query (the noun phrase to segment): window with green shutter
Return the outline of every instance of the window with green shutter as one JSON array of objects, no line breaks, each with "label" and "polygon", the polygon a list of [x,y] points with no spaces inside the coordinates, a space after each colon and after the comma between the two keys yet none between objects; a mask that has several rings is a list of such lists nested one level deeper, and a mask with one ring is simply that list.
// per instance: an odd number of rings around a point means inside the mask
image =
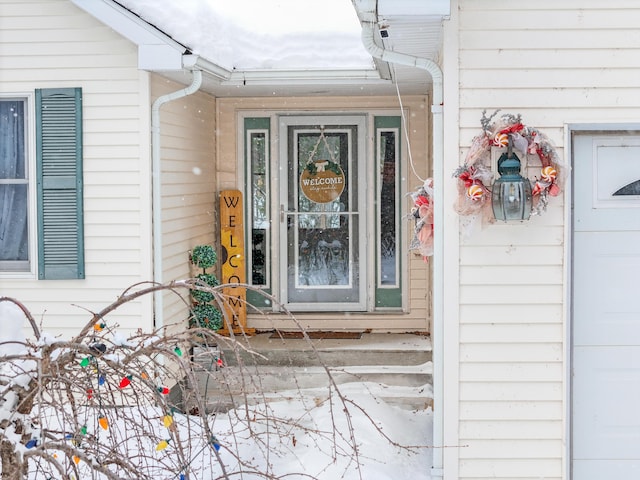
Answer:
[{"label": "window with green shutter", "polygon": [[38,279],[75,279],[84,278],[83,213],[82,150],[82,92],[80,88],[66,88],[62,89],[44,89],[36,90],[36,134],[37,178],[38,242]]}]

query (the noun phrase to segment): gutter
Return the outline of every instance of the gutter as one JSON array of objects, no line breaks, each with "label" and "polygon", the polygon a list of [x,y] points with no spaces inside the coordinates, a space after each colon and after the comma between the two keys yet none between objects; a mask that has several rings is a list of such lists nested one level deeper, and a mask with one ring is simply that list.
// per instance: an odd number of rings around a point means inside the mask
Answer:
[{"label": "gutter", "polygon": [[443,112],[443,72],[436,63],[428,59],[386,50],[375,43],[376,24],[377,26],[376,0],[352,0],[360,5],[355,5],[361,19],[363,44],[369,53],[375,58],[391,63],[423,69],[430,74],[433,82],[432,105],[433,171],[434,193],[434,244],[433,267],[433,307],[434,315],[432,336],[433,342],[433,380],[434,400],[433,423],[433,457],[431,471],[431,479],[444,478],[444,457],[443,453],[444,421],[443,381],[444,377],[443,333],[444,327],[444,194],[444,162],[443,145],[444,141]]},{"label": "gutter", "polygon": [[[156,285],[163,284],[162,224],[161,195],[161,147],[160,108],[167,103],[190,95],[198,91],[202,84],[202,71],[196,68],[193,72],[192,83],[185,88],[159,97],[152,103],[151,118],[152,166],[152,198],[153,248],[153,280]],[[155,291],[154,296],[154,326],[157,330],[164,328],[163,302],[163,291]]]}]

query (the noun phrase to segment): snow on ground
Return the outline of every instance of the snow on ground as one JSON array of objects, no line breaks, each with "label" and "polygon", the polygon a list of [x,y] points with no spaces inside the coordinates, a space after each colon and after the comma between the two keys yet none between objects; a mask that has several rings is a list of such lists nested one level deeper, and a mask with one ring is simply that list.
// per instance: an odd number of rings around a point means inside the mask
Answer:
[{"label": "snow on ground", "polygon": [[[303,472],[321,480],[354,479],[396,480],[400,479],[427,480],[431,463],[432,427],[431,410],[412,411],[392,406],[365,393],[366,389],[355,383],[348,386],[341,386],[341,392],[355,403],[345,404],[350,416],[344,414],[344,406],[334,394],[333,402],[322,400],[309,389],[303,397],[296,400],[259,405],[250,409],[247,413],[254,416],[253,433],[238,436],[242,445],[239,449],[243,454],[252,456],[265,468],[267,460],[272,464],[273,473],[277,476],[299,472]],[[234,421],[246,422],[246,413],[241,409],[215,419],[214,430],[221,432],[218,439],[230,440],[231,436],[224,433]],[[278,427],[265,421],[268,417],[286,419],[291,419],[295,426],[285,422]],[[351,446],[354,440],[357,447],[359,469]],[[263,447],[268,444],[270,448],[270,456],[265,457]]]},{"label": "snow on ground", "polygon": [[[165,448],[159,450],[157,445],[170,435],[164,422],[165,411],[148,405],[109,408],[110,425],[107,430],[100,426],[100,413],[107,405],[82,406],[70,419],[68,407],[36,409],[30,414],[24,414],[24,421],[32,424],[32,439],[52,446],[45,451],[63,464],[71,461],[58,445],[76,445],[80,452],[83,441],[98,443],[132,459],[138,459],[142,468],[156,480],[175,479],[175,475],[165,474],[169,466],[179,471],[185,467],[184,480],[225,478],[221,466],[221,461],[229,478],[247,480],[265,479],[372,480],[429,480],[432,451],[432,411],[423,409],[411,410],[386,403],[367,382],[351,382],[338,387],[295,390],[270,401],[204,417],[174,412],[173,417],[180,434],[171,436]],[[0,342],[0,373],[8,381],[16,382],[22,375],[8,367],[15,364],[1,358],[13,354],[14,342],[25,341],[21,329],[24,318],[22,312],[9,304],[1,302],[0,325],[5,343]],[[30,462],[30,480],[39,480],[51,477],[51,470],[34,456]],[[21,453],[35,447],[21,444],[22,438],[10,429],[0,429],[0,439],[12,441]],[[77,461],[80,478],[104,479],[103,475],[91,472],[86,461],[101,462],[97,457]],[[16,415],[15,404],[5,394],[0,406],[0,418],[11,418]],[[407,393],[401,387],[385,387],[385,398],[400,398]],[[78,437],[78,425],[85,425],[82,437]],[[36,372],[35,363],[31,360],[28,372]],[[58,433],[46,436],[39,434],[45,430]]]}]

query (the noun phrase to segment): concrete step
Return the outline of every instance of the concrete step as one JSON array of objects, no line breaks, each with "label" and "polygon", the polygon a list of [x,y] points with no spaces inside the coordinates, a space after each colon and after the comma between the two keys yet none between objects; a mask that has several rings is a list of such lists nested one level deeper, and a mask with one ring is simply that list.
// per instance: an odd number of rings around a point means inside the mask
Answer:
[{"label": "concrete step", "polygon": [[321,339],[315,340],[271,338],[271,334],[262,334],[242,340],[239,345],[219,343],[220,352],[214,355],[224,360],[224,368],[212,368],[213,363],[210,348],[202,352],[200,362],[198,352],[194,352],[194,359],[201,367],[197,373],[199,391],[207,397],[209,409],[218,411],[236,407],[246,402],[252,403],[293,397],[311,392],[320,398],[336,388],[345,389],[358,394],[369,394],[393,404],[412,409],[426,408],[432,405],[432,379],[431,346],[429,337],[417,335],[381,334],[365,334],[358,340]]}]

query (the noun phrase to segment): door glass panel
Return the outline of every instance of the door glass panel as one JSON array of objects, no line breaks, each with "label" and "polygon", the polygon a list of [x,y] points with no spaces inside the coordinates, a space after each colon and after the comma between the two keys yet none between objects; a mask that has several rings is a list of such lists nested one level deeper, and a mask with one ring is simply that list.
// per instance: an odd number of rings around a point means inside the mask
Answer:
[{"label": "door glass panel", "polygon": [[288,127],[288,171],[286,207],[286,227],[287,249],[286,256],[287,304],[304,304],[303,310],[317,308],[322,304],[324,309],[344,308],[344,304],[360,304],[362,299],[359,266],[360,216],[358,201],[357,143],[358,129],[356,125],[337,125],[329,126],[297,125]]}]

